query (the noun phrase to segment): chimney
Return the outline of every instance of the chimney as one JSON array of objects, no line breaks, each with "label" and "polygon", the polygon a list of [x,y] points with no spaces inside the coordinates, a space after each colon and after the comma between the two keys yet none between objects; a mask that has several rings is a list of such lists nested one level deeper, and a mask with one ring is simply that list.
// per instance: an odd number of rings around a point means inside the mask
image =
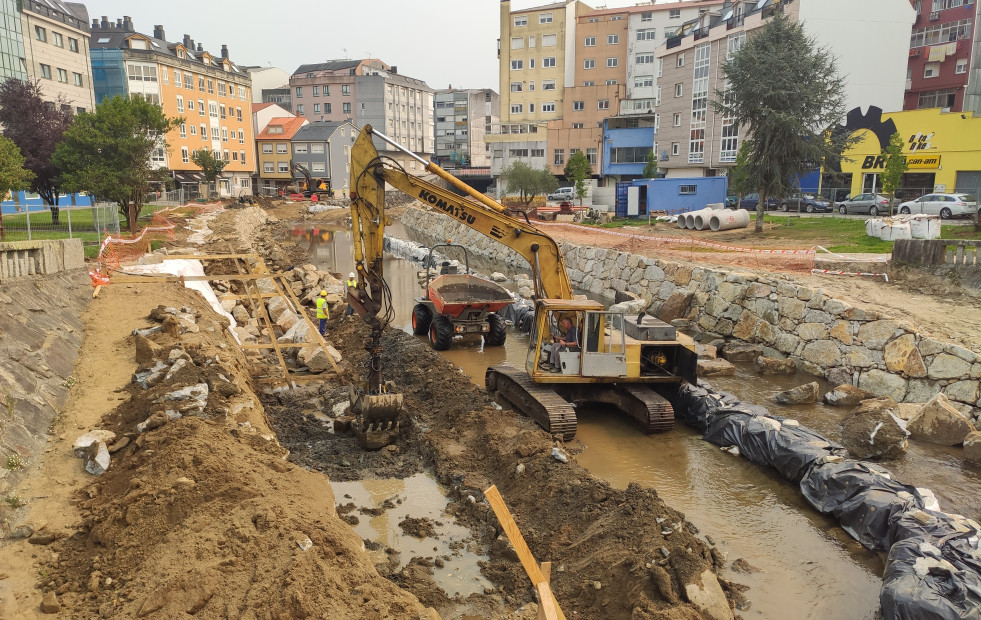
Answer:
[{"label": "chimney", "polygon": [[128,32],[134,31],[133,24],[132,20],[130,16],[123,16],[123,23],[124,29]]},{"label": "chimney", "polygon": [[203,52],[203,45],[200,43],[198,43],[196,48],[199,53]]},{"label": "chimney", "polygon": [[226,44],[222,44],[221,49],[221,57],[227,60],[228,56],[228,49]]},{"label": "chimney", "polygon": [[193,50],[193,46],[192,41],[189,36],[190,35],[184,34],[182,40],[184,47],[190,50]]},{"label": "chimney", "polygon": [[398,73],[398,67],[396,66],[391,66],[391,73],[396,74]]},{"label": "chimney", "polygon": [[166,40],[165,32],[162,25],[155,25],[154,27],[153,34],[154,38],[162,40]]},{"label": "chimney", "polygon": [[107,16],[101,16],[101,29],[108,29],[111,27],[111,23],[108,20]]},{"label": "chimney", "polygon": [[98,19],[93,17],[91,29],[99,29],[100,27],[100,23]]},{"label": "chimney", "polygon": [[120,30],[123,29],[123,21],[121,18],[117,18],[115,27]]}]

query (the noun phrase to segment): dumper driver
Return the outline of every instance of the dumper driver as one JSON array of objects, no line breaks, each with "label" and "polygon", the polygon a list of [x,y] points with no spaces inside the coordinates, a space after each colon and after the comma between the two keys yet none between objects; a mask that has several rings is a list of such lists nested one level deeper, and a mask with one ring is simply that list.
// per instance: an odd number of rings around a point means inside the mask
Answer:
[{"label": "dumper driver", "polygon": [[344,315],[346,317],[353,315],[354,309],[350,302],[350,295],[356,294],[356,290],[358,284],[355,272],[350,272],[346,284],[348,296],[348,303]]},{"label": "dumper driver", "polygon": [[319,332],[321,336],[324,336],[326,331],[326,322],[329,317],[329,308],[327,304],[327,290],[321,290],[320,294],[316,300],[316,309],[317,317],[319,320]]}]

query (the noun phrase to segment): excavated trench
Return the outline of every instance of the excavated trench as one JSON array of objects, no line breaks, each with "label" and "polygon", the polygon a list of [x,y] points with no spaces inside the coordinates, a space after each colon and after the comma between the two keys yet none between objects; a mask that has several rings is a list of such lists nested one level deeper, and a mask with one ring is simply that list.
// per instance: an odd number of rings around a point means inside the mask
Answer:
[{"label": "excavated trench", "polygon": [[[840,528],[834,519],[819,514],[808,505],[795,485],[789,484],[775,472],[757,466],[701,440],[701,435],[679,421],[673,432],[655,435],[643,435],[627,417],[598,408],[580,407],[577,462],[617,489],[634,482],[655,490],[668,505],[684,513],[709,543],[717,546],[727,560],[719,572],[725,579],[749,586],[744,606],[736,611],[745,618],[875,618],[878,614],[883,557],[864,548]],[[888,464],[899,480],[934,490],[944,511],[974,516],[981,512],[981,498],[970,491],[981,481],[976,471],[964,468],[953,450],[914,443],[906,459]],[[731,392],[744,401],[763,404],[777,414],[790,417],[832,439],[840,438],[839,421],[848,412],[821,405],[782,407],[771,401],[774,393],[814,379],[810,377],[768,377],[763,382],[750,367],[737,367],[737,376],[712,380],[713,387]],[[457,366],[474,384],[482,386],[485,367],[506,362],[516,366],[523,366],[528,336],[511,331],[504,347],[483,347],[479,341],[459,342],[441,355]],[[396,302],[394,326],[410,334],[412,300],[422,293],[416,277],[419,265],[389,255],[386,260],[386,276]],[[311,256],[320,268],[344,274],[351,270],[350,232],[336,231],[329,242],[310,244]],[[505,270],[471,260],[471,265],[488,272]],[[411,237],[398,227],[392,233]]]}]

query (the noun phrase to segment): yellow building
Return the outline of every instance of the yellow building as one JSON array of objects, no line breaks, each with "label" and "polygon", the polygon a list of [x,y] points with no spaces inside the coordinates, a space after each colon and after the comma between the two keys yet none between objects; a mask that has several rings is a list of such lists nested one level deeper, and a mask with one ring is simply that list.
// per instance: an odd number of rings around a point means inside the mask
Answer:
[{"label": "yellow building", "polygon": [[858,143],[846,152],[846,159],[841,165],[843,175],[839,182],[825,174],[824,183],[846,187],[853,194],[872,191],[873,186],[881,192],[881,180],[884,164],[881,154],[892,134],[898,132],[904,141],[903,152],[907,159],[908,169],[897,192],[898,198],[907,199],[933,192],[965,192],[977,194],[981,188],[981,117],[975,117],[971,112],[944,113],[938,108],[887,113],[882,113],[876,107],[863,114],[858,110],[850,111],[845,127],[858,138]]},{"label": "yellow building", "polygon": [[276,195],[278,191],[284,190],[293,183],[294,176],[291,169],[292,151],[291,140],[298,130],[309,123],[304,117],[290,117],[272,118],[263,130],[256,137],[256,143],[258,151],[257,160],[259,165],[260,193],[264,195]]}]

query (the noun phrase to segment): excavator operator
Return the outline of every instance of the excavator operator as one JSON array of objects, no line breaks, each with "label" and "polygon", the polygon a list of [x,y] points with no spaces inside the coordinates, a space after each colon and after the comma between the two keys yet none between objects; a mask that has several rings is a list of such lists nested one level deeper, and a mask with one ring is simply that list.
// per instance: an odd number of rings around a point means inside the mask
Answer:
[{"label": "excavator operator", "polygon": [[546,369],[553,373],[561,372],[561,366],[558,353],[568,351],[581,351],[581,346],[579,340],[579,332],[577,327],[572,318],[566,316],[561,319],[559,325],[559,331],[554,337],[550,352],[550,366]]}]

